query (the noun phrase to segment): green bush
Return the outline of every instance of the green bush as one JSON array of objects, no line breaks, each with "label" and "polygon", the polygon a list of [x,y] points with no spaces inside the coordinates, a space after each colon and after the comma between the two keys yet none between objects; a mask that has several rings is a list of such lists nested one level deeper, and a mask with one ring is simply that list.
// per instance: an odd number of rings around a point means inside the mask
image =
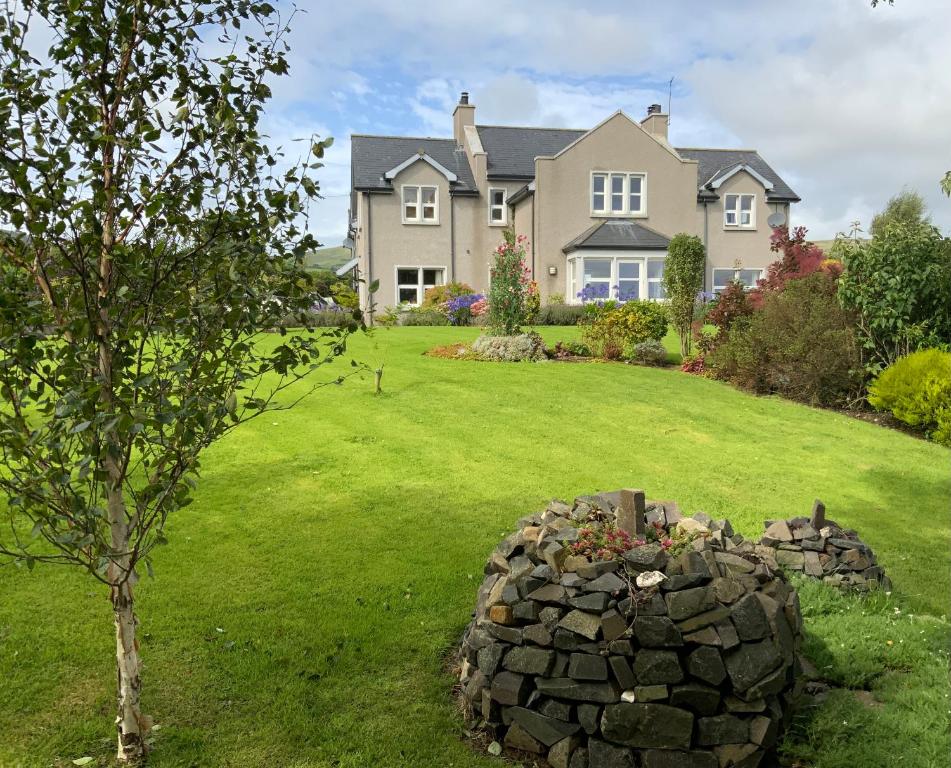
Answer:
[{"label": "green bush", "polygon": [[656,366],[665,366],[668,361],[668,353],[666,348],[661,342],[654,340],[650,340],[633,345],[630,360],[641,365]]},{"label": "green bush", "polygon": [[607,304],[597,311],[585,310],[585,322],[582,326],[582,340],[596,355],[608,359],[615,359],[632,356],[634,346],[649,340],[661,340],[667,332],[668,322],[666,309],[656,302],[632,300],[621,304]]},{"label": "green bush", "polygon": [[556,326],[577,325],[583,314],[584,310],[583,305],[554,304],[550,304],[540,308],[534,325]]},{"label": "green bush", "polygon": [[708,354],[705,361],[717,378],[725,379],[742,388],[763,394],[776,393],[795,400],[818,405],[849,405],[858,397],[862,385],[861,360],[854,328],[854,315],[842,309],[837,300],[836,278],[825,272],[817,272],[808,276],[787,282],[782,291],[766,293],[761,307],[751,315],[735,317],[726,338]]},{"label": "green bush", "polygon": [[924,224],[909,225],[899,222],[886,223],[872,240],[844,239],[837,240],[832,252],[844,262],[844,272],[839,281],[839,298],[843,306],[858,313],[860,339],[865,350],[869,369],[876,372],[915,350],[951,343],[951,240],[944,238],[935,227]]},{"label": "green bush", "polygon": [[433,309],[449,301],[450,299],[475,293],[473,289],[465,283],[459,282],[452,282],[441,285],[433,286],[425,291],[421,308],[429,309]]},{"label": "green bush", "polygon": [[888,411],[897,419],[907,424],[925,429],[936,442],[951,446],[951,353],[935,349],[926,349],[901,358],[885,370],[870,387],[868,400],[872,406],[879,410]]},{"label": "green bush", "polygon": [[446,326],[450,324],[449,320],[443,312],[432,308],[418,307],[414,307],[405,311],[400,314],[398,324],[402,326]]},{"label": "green bush", "polygon": [[550,305],[565,305],[565,297],[563,293],[550,293],[545,304]]}]

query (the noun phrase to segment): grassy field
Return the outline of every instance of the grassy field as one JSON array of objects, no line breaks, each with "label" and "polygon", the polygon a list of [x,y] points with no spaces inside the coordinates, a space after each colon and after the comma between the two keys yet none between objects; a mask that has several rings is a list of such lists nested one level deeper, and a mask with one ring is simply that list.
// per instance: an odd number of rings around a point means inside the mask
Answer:
[{"label": "grassy field", "polygon": [[[430,346],[474,338],[474,329],[399,328],[354,340],[352,355],[374,367],[384,362],[383,396],[373,397],[371,376],[321,391],[293,411],[249,423],[208,452],[196,503],[176,515],[168,527],[169,546],[155,555],[155,580],[143,579],[138,589],[146,709],[158,722],[152,766],[488,767],[500,762],[469,751],[451,697],[444,661],[468,620],[485,557],[518,517],[554,498],[635,484],[655,498],[677,498],[685,509],[729,517],[743,534],[757,535],[765,518],[807,514],[815,496],[825,500],[830,518],[857,529],[878,552],[897,589],[866,604],[807,585],[802,598],[810,629],[807,648],[823,675],[838,685],[871,691],[871,696],[837,689],[823,708],[803,712],[787,745],[788,755],[814,766],[947,766],[949,709],[947,604],[951,585],[951,451],[845,416],[774,399],[750,397],[727,386],[678,372],[599,363],[493,364],[422,357]],[[100,585],[73,572],[40,566],[32,572],[0,567],[0,766],[67,766],[84,755],[108,766],[112,748],[114,642],[107,594]],[[573,335],[573,329],[542,329],[550,342]]]},{"label": "grassy field", "polygon": [[340,246],[331,246],[318,249],[307,255],[305,262],[306,268],[314,270],[333,270],[338,268],[347,262],[352,258],[352,253],[350,249]]}]

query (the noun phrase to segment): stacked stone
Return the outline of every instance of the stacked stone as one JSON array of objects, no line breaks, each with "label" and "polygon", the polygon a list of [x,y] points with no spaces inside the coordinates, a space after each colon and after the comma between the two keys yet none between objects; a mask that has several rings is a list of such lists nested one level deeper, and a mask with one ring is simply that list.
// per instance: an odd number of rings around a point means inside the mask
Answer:
[{"label": "stacked stone", "polygon": [[[797,595],[781,574],[761,561],[774,550],[743,540],[726,520],[714,520],[702,512],[685,519],[673,502],[645,502],[642,493],[620,492],[577,498],[572,506],[554,501],[541,513],[519,520],[519,530],[502,541],[489,558],[474,617],[464,636],[460,652],[462,694],[474,721],[482,721],[507,748],[545,755],[552,768],[724,768],[731,766],[754,768],[773,747],[788,721],[799,686],[801,617]],[[617,526],[641,540],[646,526],[656,522],[658,529],[687,543],[673,556],[656,541],[635,546],[616,559],[594,561],[572,553],[570,545],[579,538],[579,527]]]},{"label": "stacked stone", "polygon": [[774,549],[776,565],[794,571],[798,571],[841,589],[865,592],[878,589],[890,591],[892,586],[882,567],[878,565],[875,555],[869,546],[861,541],[856,531],[843,528],[833,521],[825,519],[825,508],[821,501],[816,500],[811,517],[796,517],[788,520],[766,521],[764,534],[759,543]]}]

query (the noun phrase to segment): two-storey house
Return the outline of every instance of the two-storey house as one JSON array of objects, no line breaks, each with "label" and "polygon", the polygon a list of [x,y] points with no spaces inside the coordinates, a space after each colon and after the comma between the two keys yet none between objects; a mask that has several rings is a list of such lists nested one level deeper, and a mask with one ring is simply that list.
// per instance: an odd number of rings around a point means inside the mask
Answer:
[{"label": "two-storey house", "polygon": [[640,123],[619,111],[589,130],[577,130],[476,125],[475,107],[464,92],[454,111],[452,139],[357,135],[352,136],[351,234],[361,276],[368,283],[379,280],[376,307],[419,304],[427,287],[451,281],[465,282],[478,291],[487,291],[492,253],[507,226],[526,236],[530,266],[543,298],[559,293],[571,304],[587,298],[664,299],[662,274],[669,240],[680,231],[698,235],[707,247],[706,290],[717,292],[733,279],[752,286],[775,256],[769,249],[771,226],[788,223],[790,204],[800,199],[754,149],[675,148],[667,141],[668,117],[654,104]]}]

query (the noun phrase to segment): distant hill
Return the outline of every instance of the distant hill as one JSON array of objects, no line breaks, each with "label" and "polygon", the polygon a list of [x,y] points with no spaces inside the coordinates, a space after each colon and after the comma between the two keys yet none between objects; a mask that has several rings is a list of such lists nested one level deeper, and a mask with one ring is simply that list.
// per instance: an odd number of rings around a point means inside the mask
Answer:
[{"label": "distant hill", "polygon": [[[835,241],[834,239],[828,239],[826,240],[817,240],[813,241],[815,245],[822,249],[825,254],[829,253]],[[869,238],[859,238],[862,242],[867,242]]]},{"label": "distant hill", "polygon": [[328,247],[321,248],[309,254],[305,259],[305,265],[310,270],[333,270],[343,265],[352,258],[350,249],[342,246]]}]

